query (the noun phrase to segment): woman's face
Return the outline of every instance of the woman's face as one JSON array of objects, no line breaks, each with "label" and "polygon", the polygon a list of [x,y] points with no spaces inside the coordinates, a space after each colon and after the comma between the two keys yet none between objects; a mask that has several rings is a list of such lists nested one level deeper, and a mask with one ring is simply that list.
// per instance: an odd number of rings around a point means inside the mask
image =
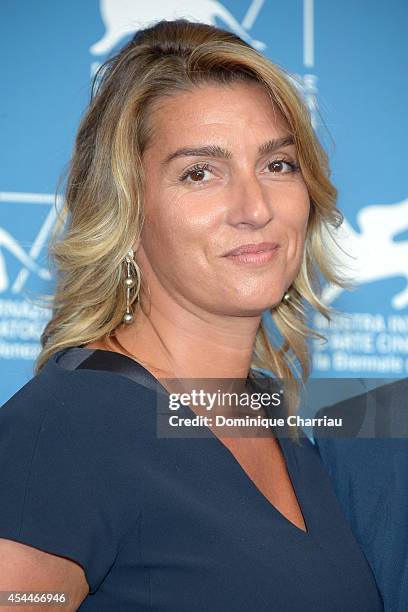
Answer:
[{"label": "woman's face", "polygon": [[[297,163],[296,150],[290,140],[276,143],[288,137],[288,131],[278,111],[273,108],[266,92],[257,84],[236,83],[228,86],[204,86],[166,98],[154,109],[151,117],[156,133],[143,155],[146,184],[144,207],[145,221],[140,242],[137,246],[136,259],[151,290],[152,301],[158,289],[181,304],[216,314],[250,316],[261,315],[264,310],[280,302],[284,293],[296,276],[301,264],[310,205],[308,192],[301,174],[293,165]],[[243,245],[269,243],[269,251],[257,255],[236,257],[225,254]]]}]

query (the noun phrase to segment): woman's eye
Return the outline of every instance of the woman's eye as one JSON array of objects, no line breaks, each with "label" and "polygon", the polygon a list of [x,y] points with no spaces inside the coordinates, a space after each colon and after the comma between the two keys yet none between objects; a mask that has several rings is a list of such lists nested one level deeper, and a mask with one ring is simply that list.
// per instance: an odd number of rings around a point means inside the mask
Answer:
[{"label": "woman's eye", "polygon": [[[276,174],[285,174],[295,172],[300,169],[297,163],[289,161],[282,159],[278,159],[272,161],[267,164],[267,168],[271,168],[271,173]],[[284,170],[286,165],[286,171]]]},{"label": "woman's eye", "polygon": [[[191,168],[185,171],[179,180],[183,182],[185,181],[198,183],[201,182],[208,182],[203,180],[206,172],[211,172],[211,166],[207,163],[203,164],[197,164]],[[191,180],[187,181],[188,178],[191,178]]]}]

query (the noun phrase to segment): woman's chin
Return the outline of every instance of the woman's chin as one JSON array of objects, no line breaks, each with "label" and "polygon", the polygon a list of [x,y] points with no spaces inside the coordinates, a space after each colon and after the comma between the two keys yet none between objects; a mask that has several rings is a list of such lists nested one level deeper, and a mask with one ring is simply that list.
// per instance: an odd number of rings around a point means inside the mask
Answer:
[{"label": "woman's chin", "polygon": [[225,305],[224,313],[225,315],[240,316],[261,316],[265,310],[269,310],[274,308],[280,304],[282,296],[277,297],[268,300],[256,298],[248,299],[248,296],[240,298],[237,295],[234,300]]}]

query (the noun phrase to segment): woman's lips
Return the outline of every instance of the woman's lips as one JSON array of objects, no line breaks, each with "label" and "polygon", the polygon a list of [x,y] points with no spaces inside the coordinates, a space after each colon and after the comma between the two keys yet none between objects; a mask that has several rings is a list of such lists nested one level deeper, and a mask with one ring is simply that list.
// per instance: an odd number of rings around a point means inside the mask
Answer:
[{"label": "woman's lips", "polygon": [[242,263],[246,264],[250,263],[257,264],[261,264],[266,263],[273,259],[277,250],[277,246],[275,249],[251,254],[249,253],[237,255],[231,255],[225,256],[236,263]]},{"label": "woman's lips", "polygon": [[259,244],[253,244],[243,245],[226,254],[225,257],[236,263],[249,264],[263,264],[272,260],[275,256],[278,250],[279,245],[275,243],[261,243]]}]

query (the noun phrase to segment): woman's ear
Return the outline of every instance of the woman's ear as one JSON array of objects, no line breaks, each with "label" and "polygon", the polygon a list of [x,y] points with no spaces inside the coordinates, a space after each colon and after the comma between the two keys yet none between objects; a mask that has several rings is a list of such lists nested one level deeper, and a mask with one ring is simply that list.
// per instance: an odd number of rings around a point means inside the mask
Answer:
[{"label": "woman's ear", "polygon": [[135,253],[136,253],[140,245],[140,238],[136,240],[132,247],[132,248],[134,252]]}]

